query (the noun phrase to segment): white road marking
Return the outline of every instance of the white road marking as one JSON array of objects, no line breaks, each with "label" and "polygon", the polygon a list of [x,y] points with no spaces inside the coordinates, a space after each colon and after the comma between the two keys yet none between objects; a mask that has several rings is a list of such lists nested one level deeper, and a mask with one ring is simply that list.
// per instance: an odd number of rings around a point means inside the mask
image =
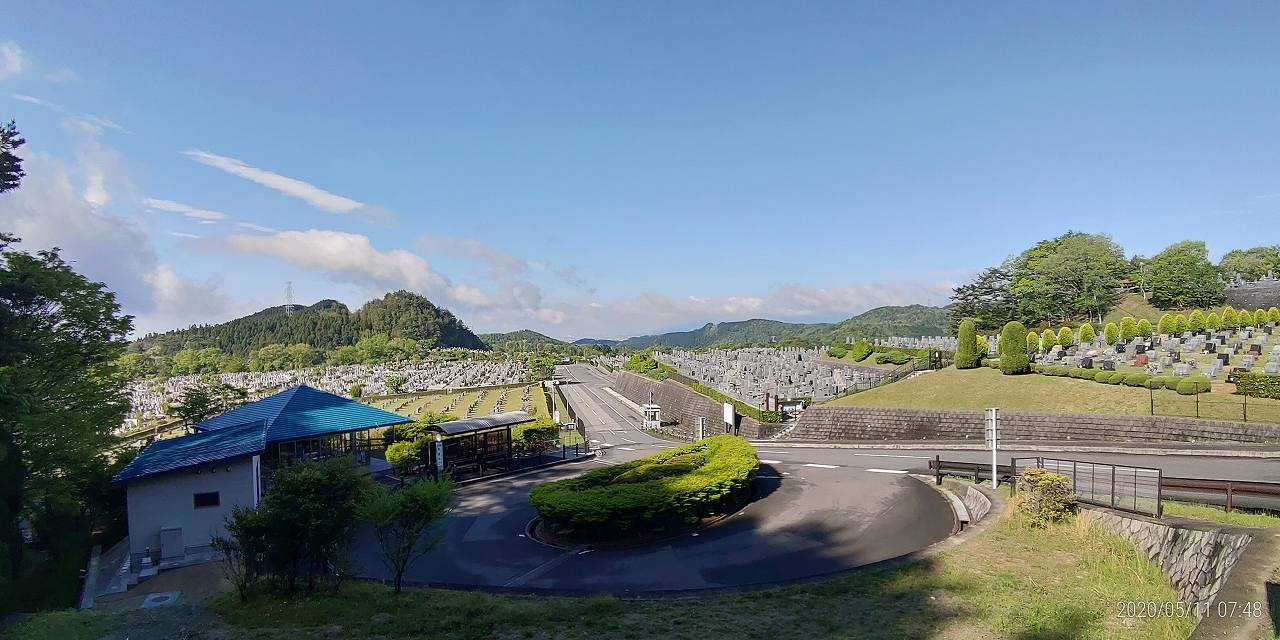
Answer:
[{"label": "white road marking", "polygon": [[593,439],[592,438],[591,443],[595,444],[599,444],[600,442],[601,441],[597,439]]},{"label": "white road marking", "polygon": [[782,476],[776,475],[760,475],[756,476],[759,479],[782,479]]},{"label": "white road marking", "polygon": [[930,456],[897,455],[891,454],[875,454],[855,453],[854,456],[875,457],[897,458],[918,459],[934,459]]},{"label": "white road marking", "polygon": [[802,466],[816,468],[831,469],[835,469],[840,467],[837,465],[832,465],[813,463],[807,463]]},{"label": "white road marking", "polygon": [[763,464],[778,464],[782,463],[782,461],[778,460],[777,460],[760,459],[759,462]]},{"label": "white road marking", "polygon": [[631,447],[620,447],[616,447],[621,450],[628,451],[636,451],[636,449]]},{"label": "white road marking", "polygon": [[908,472],[903,470],[899,470],[881,469],[872,468],[864,470],[868,472],[878,473],[901,474],[905,474]]},{"label": "white road marking", "polygon": [[788,455],[792,453],[787,451],[774,451],[758,450],[758,453],[764,453],[776,455]]}]

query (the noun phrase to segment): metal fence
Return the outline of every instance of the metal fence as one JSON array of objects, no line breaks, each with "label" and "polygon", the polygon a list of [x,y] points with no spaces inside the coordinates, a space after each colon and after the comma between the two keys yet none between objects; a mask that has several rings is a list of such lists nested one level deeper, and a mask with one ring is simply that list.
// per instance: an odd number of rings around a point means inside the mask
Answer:
[{"label": "metal fence", "polygon": [[1079,502],[1135,513],[1157,517],[1162,514],[1162,469],[1094,462],[1038,457],[1012,458],[1011,465],[1013,473],[1020,476],[1023,470],[1029,467],[1038,467],[1070,478],[1073,492]]},{"label": "metal fence", "polygon": [[1255,399],[1251,401],[1248,396],[1226,396],[1217,393],[1209,394],[1181,395],[1174,391],[1166,390],[1160,391],[1150,390],[1150,414],[1154,416],[1171,416],[1249,422],[1280,423],[1280,402]]}]

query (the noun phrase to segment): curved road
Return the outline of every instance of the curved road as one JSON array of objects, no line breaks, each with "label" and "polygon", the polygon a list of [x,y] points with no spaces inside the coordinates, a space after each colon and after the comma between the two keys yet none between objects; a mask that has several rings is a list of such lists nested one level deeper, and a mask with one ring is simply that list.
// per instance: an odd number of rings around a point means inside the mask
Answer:
[{"label": "curved road", "polygon": [[[528,503],[528,491],[536,483],[577,474],[599,465],[614,464],[680,445],[640,431],[640,416],[603,388],[613,382],[592,367],[573,366],[560,369],[569,383],[561,386],[576,414],[585,422],[589,438],[604,451],[598,458],[461,488],[456,509],[448,518],[440,545],[411,568],[405,578],[408,583],[520,588],[581,593],[628,593],[678,591],[769,584],[829,574],[911,553],[951,535],[955,519],[945,499],[932,488],[882,464],[829,464],[803,450],[758,449],[762,465],[755,485],[760,497],[731,517],[705,530],[630,549],[604,550],[550,548],[525,537],[525,526],[536,514]],[[353,554],[360,575],[386,578],[371,531],[359,533]]]}]

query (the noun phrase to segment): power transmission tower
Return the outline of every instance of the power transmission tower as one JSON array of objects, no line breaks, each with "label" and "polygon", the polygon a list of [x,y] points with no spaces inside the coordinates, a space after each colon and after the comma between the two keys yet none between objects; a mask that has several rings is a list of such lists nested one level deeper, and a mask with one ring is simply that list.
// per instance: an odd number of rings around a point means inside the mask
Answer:
[{"label": "power transmission tower", "polygon": [[285,312],[286,316],[290,316],[294,315],[295,309],[292,281],[286,281],[285,308]]}]

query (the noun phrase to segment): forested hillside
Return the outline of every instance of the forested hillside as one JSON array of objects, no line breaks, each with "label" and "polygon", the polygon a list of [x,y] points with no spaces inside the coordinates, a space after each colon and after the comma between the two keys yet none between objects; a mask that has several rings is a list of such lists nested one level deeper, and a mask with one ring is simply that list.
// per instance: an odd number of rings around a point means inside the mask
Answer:
[{"label": "forested hillside", "polygon": [[292,316],[282,306],[269,308],[247,316],[216,325],[194,326],[186,329],[148,335],[134,342],[129,350],[170,355],[185,349],[215,348],[226,355],[245,356],[270,344],[304,344],[323,351],[354,345],[364,333],[381,333],[393,338],[407,338],[429,347],[457,347],[485,350],[487,346],[448,310],[435,305],[422,296],[405,291],[399,291],[371,301],[355,312],[350,312],[346,306],[334,300],[324,300],[308,307],[296,307]]},{"label": "forested hillside", "polygon": [[766,345],[778,343],[815,344],[832,344],[845,342],[845,338],[862,339],[892,336],[911,336],[944,335],[949,331],[947,309],[920,305],[878,307],[838,323],[792,323],[762,319],[707,324],[697,330],[634,337],[620,342],[619,346],[625,348],[673,347],[700,348],[716,345]]},{"label": "forested hillside", "polygon": [[480,339],[492,349],[507,351],[521,351],[525,350],[555,348],[567,346],[566,342],[555,339],[535,331],[526,329],[503,333],[489,333],[479,335]]}]

